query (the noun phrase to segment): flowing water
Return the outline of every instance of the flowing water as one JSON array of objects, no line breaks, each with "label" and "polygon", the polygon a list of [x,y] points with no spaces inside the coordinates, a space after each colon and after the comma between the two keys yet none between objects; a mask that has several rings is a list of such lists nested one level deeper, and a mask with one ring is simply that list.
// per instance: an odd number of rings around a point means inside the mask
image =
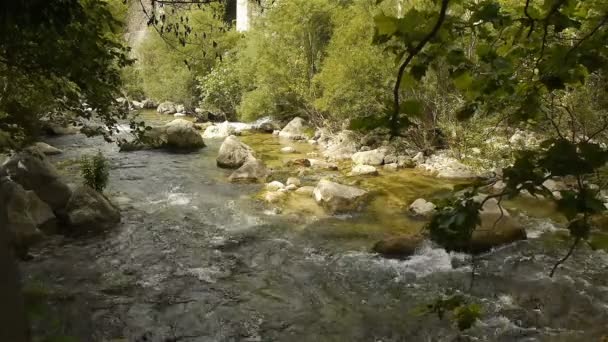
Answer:
[{"label": "flowing water", "polygon": [[[375,192],[368,210],[357,215],[329,217],[307,198],[293,197],[289,208],[279,215],[255,198],[263,185],[232,184],[227,181],[228,172],[214,165],[220,141],[206,141],[208,146],[197,153],[177,154],[160,151],[119,152],[113,145],[75,135],[49,139],[49,143],[63,149],[65,154],[52,158],[69,181],[78,183],[76,159],[101,149],[111,161],[111,181],[107,193],[122,208],[122,225],[103,236],[76,239],[56,238],[34,251],[34,259],[21,265],[27,289],[45,293],[50,304],[37,329],[55,329],[56,333],[75,337],[77,341],[536,341],[602,341],[608,333],[608,254],[582,246],[553,278],[547,277],[552,263],[566,251],[562,231],[545,219],[525,218],[531,238],[490,252],[479,260],[473,288],[469,291],[472,271],[464,255],[449,253],[429,245],[407,261],[387,260],[368,252],[373,243],[384,236],[419,229],[422,223],[406,218],[402,210],[414,197],[442,195],[452,185],[409,170],[376,178],[343,179]],[[422,314],[420,310],[439,296],[465,290],[483,309],[483,318],[470,329],[460,334],[449,320]],[[283,143],[271,136],[252,135],[243,137],[272,166],[280,168],[280,155],[276,152]],[[309,145],[291,143],[304,154],[315,152]],[[303,182],[313,184],[313,175],[302,175]]]}]

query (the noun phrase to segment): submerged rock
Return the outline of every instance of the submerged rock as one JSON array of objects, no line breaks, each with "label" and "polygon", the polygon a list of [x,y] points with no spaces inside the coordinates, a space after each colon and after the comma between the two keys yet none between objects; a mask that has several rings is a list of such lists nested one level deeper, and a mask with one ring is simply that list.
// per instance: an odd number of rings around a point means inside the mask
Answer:
[{"label": "submerged rock", "polygon": [[353,176],[368,175],[378,175],[378,171],[374,166],[368,165],[354,165],[349,175]]},{"label": "submerged rock", "polygon": [[279,133],[279,137],[286,138],[294,140],[307,140],[308,138],[306,131],[308,127],[305,122],[303,118],[296,117],[289,122]]},{"label": "submerged rock", "polygon": [[375,252],[382,255],[383,257],[390,258],[403,259],[411,256],[423,245],[424,237],[420,235],[399,235],[401,236],[390,237],[380,241],[375,244],[372,249]]},{"label": "submerged rock", "polygon": [[309,167],[312,165],[311,160],[303,158],[299,159],[296,159],[287,161],[286,164],[288,166],[294,166]]},{"label": "submerged rock", "polygon": [[359,210],[363,205],[368,193],[367,191],[350,186],[344,185],[327,180],[320,180],[313,192],[315,200],[331,213],[335,213]]},{"label": "submerged rock", "polygon": [[46,155],[55,155],[63,153],[63,151],[50,145],[43,142],[36,142],[30,147],[28,148],[32,148],[37,150],[43,154]]},{"label": "submerged rock", "polygon": [[309,159],[310,166],[313,168],[317,169],[321,169],[334,171],[338,170],[338,166],[336,164],[317,159]]},{"label": "submerged rock", "polygon": [[281,153],[287,153],[285,154],[294,153],[296,152],[296,149],[290,146],[287,146],[280,149]]},{"label": "submerged rock", "polygon": [[287,196],[285,192],[277,191],[271,191],[266,193],[265,193],[263,197],[264,201],[268,203],[277,203],[283,201],[286,197]]},{"label": "submerged rock", "polygon": [[247,145],[243,143],[235,136],[231,135],[226,138],[222,144],[219,150],[217,159],[217,166],[224,168],[238,168],[242,166],[247,161],[251,159],[255,159],[253,154],[253,150]]},{"label": "submerged rock", "polygon": [[165,101],[167,102],[160,103],[157,108],[157,112],[161,114],[173,114],[177,112],[176,104],[172,102],[169,101]]},{"label": "submerged rock", "polygon": [[361,152],[358,152],[352,155],[352,160],[355,164],[360,165],[370,165],[375,166],[383,164],[385,156],[385,151],[381,149],[377,149],[373,150]]},{"label": "submerged rock", "polygon": [[72,195],[66,207],[67,222],[71,233],[78,234],[103,231],[111,228],[115,226],[119,223],[121,218],[120,211],[104,196],[88,186],[79,186]]},{"label": "submerged rock", "polygon": [[71,195],[71,189],[61,179],[56,169],[47,159],[43,154],[36,150],[26,149],[8,159],[2,166],[3,171],[0,174],[5,173],[15,182],[19,184],[26,190],[33,190],[39,198],[50,206],[53,211],[61,210],[65,207]]},{"label": "submerged rock", "polygon": [[308,196],[312,196],[314,192],[315,187],[311,186],[303,186],[295,190],[295,193],[301,195]]},{"label": "submerged rock", "polygon": [[249,159],[239,168],[232,173],[228,179],[232,182],[264,182],[269,175],[269,171],[261,160],[254,159]]},{"label": "submerged rock", "polygon": [[414,202],[410,204],[409,209],[411,213],[417,216],[429,216],[435,211],[436,207],[434,203],[424,200],[426,199],[419,198],[414,201]]}]

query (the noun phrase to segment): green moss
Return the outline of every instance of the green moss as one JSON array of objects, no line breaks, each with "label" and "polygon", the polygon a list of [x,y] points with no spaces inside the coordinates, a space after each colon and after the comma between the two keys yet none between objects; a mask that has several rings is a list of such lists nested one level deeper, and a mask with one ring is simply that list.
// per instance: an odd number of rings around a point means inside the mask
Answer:
[{"label": "green moss", "polygon": [[608,233],[602,232],[597,232],[599,233],[594,233],[589,240],[590,247],[594,250],[603,250],[608,252]]}]

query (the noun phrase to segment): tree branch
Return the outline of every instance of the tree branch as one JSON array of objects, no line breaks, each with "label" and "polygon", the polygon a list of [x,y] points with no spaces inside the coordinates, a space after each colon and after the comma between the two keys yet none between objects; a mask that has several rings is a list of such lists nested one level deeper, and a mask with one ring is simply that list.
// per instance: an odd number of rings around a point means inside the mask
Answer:
[{"label": "tree branch", "polygon": [[413,59],[437,33],[445,20],[446,14],[450,0],[442,0],[439,16],[433,28],[412,50],[399,68],[398,73],[393,92],[394,100],[394,111],[390,120],[391,132],[392,137],[399,135],[399,123],[400,101],[399,97],[401,82],[405,71],[409,64]]}]

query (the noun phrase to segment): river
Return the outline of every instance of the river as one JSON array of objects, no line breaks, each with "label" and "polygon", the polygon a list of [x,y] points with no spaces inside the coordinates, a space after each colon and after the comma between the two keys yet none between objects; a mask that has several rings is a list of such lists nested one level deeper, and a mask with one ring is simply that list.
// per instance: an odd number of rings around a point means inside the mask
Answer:
[{"label": "river", "polygon": [[[422,223],[406,218],[395,203],[448,189],[449,184],[410,171],[398,179],[376,181],[378,196],[365,213],[327,218],[308,201],[295,201],[300,214],[293,212],[275,213],[255,198],[263,185],[231,184],[227,180],[230,171],[217,168],[215,160],[221,141],[206,140],[207,147],[195,153],[177,154],[160,151],[119,152],[115,145],[104,143],[101,139],[72,135],[46,139],[48,143],[64,150],[64,154],[52,158],[70,183],[79,183],[76,159],[100,150],[109,158],[111,169],[108,196],[122,207],[122,225],[103,236],[75,239],[55,237],[33,251],[33,260],[21,264],[27,290],[44,295],[44,306],[34,318],[35,331],[75,337],[75,341],[491,341],[601,341],[608,336],[608,253],[581,246],[552,279],[547,276],[553,263],[567,251],[559,227],[542,218],[524,217],[531,239],[497,249],[479,258],[473,289],[469,289],[472,271],[465,256],[428,245],[408,260],[386,260],[368,251],[375,241],[393,231],[419,229]],[[463,291],[483,307],[482,319],[470,329],[460,334],[451,321],[420,311],[439,296]],[[280,144],[274,136],[252,136],[243,138],[259,150]],[[368,188],[375,181],[363,180],[357,184]]]}]

